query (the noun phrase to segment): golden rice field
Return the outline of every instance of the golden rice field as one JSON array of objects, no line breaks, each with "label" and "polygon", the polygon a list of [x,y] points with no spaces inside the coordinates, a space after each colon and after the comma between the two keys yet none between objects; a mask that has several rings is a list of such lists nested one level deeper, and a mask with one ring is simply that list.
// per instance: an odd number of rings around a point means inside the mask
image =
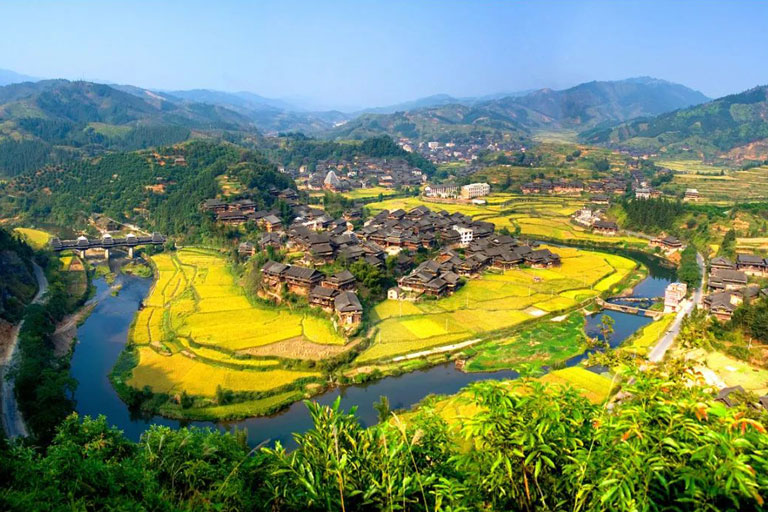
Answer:
[{"label": "golden rice field", "polygon": [[260,371],[235,371],[227,367],[214,365],[188,357],[182,354],[163,355],[149,347],[138,347],[140,364],[134,369],[132,377],[128,380],[128,384],[137,388],[148,386],[156,393],[174,394],[184,391],[190,394],[210,397],[214,396],[218,386],[237,392],[262,392],[274,390],[294,383],[300,379],[320,377],[320,373],[279,369]]},{"label": "golden rice field", "polygon": [[29,245],[37,249],[46,247],[51,237],[51,234],[45,231],[29,228],[18,227],[13,230],[18,233],[24,238]]},{"label": "golden rice field", "polygon": [[567,309],[598,295],[628,276],[636,267],[636,263],[624,257],[571,248],[555,248],[562,260],[562,267],[547,269],[515,269],[502,272],[487,272],[480,278],[470,280],[453,295],[435,300],[425,300],[418,302],[387,300],[377,305],[373,312],[374,326],[378,331],[372,345],[358,358],[359,362],[385,359],[406,353],[455,343],[486,335],[492,332],[511,328],[543,314]]},{"label": "golden rice field", "polygon": [[236,352],[289,340],[301,340],[309,343],[340,345],[345,343],[345,339],[336,333],[329,319],[302,314],[258,304],[251,304],[227,268],[225,259],[219,254],[200,249],[186,248],[174,253],[162,253],[151,257],[156,273],[156,282],[142,309],[137,313],[131,332],[131,341],[138,346],[138,363],[128,384],[137,387],[150,386],[154,391],[166,393],[184,390],[191,394],[211,396],[219,385],[233,391],[266,391],[279,388],[308,377],[319,377],[319,373],[282,370],[278,359],[235,357]]},{"label": "golden rice field", "polygon": [[478,205],[455,203],[435,203],[420,197],[412,197],[391,199],[366,205],[374,214],[384,209],[392,210],[401,208],[407,210],[423,205],[435,211],[445,210],[451,213],[458,212],[472,217],[476,220],[491,222],[499,229],[506,227],[512,231],[518,226],[522,235],[547,239],[582,242],[593,242],[642,247],[647,246],[647,240],[631,236],[609,236],[591,233],[582,227],[571,223],[570,216],[586,204],[587,199],[555,196],[529,196],[517,194],[495,193],[486,197],[487,205]]}]

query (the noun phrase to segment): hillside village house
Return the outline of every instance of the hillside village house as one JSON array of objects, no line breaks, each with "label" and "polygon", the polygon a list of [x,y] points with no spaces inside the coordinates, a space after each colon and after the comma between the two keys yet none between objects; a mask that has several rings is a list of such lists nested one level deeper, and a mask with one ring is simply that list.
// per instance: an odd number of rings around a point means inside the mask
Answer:
[{"label": "hillside village house", "polygon": [[593,223],[593,232],[601,234],[608,236],[615,236],[618,231],[618,225],[614,222],[600,220]]},{"label": "hillside village house", "polygon": [[720,321],[727,322],[732,316],[734,311],[743,301],[742,297],[737,293],[730,291],[722,291],[713,293],[704,298],[703,302],[706,309],[716,318]]},{"label": "hillside village house", "polygon": [[334,299],[334,307],[339,320],[339,324],[347,331],[352,330],[358,326],[362,320],[363,308],[356,294],[350,291],[340,291]]},{"label": "hillside village house", "polygon": [[689,188],[685,191],[683,200],[685,201],[689,201],[694,202],[699,200],[700,199],[700,195],[698,190],[694,188]]},{"label": "hillside village house", "polygon": [[768,272],[768,261],[762,257],[750,254],[737,254],[736,265],[737,270],[739,270],[751,276],[765,276]]},{"label": "hillside village house", "polygon": [[673,252],[682,251],[684,247],[683,243],[675,237],[671,236],[667,236],[665,237],[658,237],[651,240],[649,244],[652,247],[658,247],[666,252]]}]

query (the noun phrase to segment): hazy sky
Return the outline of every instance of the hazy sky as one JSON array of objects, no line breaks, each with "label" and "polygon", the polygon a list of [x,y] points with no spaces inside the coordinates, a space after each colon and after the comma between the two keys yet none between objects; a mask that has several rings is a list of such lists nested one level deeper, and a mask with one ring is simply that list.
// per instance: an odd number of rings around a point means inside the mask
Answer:
[{"label": "hazy sky", "polygon": [[466,96],[544,87],[561,88],[585,81],[647,75],[682,83],[714,97],[768,83],[768,1],[624,1],[420,0],[398,1],[192,1],[13,1],[0,2],[0,67],[34,76],[97,79],[163,89],[209,88],[232,91],[247,90],[269,97],[300,98],[328,107],[385,105],[437,93]]}]

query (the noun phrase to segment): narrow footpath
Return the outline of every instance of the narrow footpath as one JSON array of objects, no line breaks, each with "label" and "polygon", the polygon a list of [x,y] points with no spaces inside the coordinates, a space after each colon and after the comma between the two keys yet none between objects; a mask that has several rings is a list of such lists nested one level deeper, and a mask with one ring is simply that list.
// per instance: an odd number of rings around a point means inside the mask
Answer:
[{"label": "narrow footpath", "polygon": [[[15,328],[6,361],[0,362],[0,404],[2,423],[3,428],[8,438],[24,437],[28,436],[28,431],[18,407],[14,391],[14,380],[6,377],[8,370],[18,365],[18,335],[24,323],[23,319]],[[48,284],[42,268],[33,262],[34,273],[38,283],[38,291],[32,302],[34,304],[41,303],[44,299]]]}]

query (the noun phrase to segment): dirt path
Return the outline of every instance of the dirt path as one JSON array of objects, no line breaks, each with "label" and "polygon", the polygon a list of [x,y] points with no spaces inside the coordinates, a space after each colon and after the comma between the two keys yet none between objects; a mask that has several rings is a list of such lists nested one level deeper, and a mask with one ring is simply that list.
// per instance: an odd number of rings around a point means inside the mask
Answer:
[{"label": "dirt path", "polygon": [[[18,407],[14,391],[14,379],[6,378],[7,371],[18,364],[18,335],[24,321],[22,320],[14,329],[5,359],[0,366],[0,407],[2,414],[2,424],[7,436],[12,439],[18,437],[28,437],[28,431]],[[34,304],[42,302],[48,287],[48,283],[42,270],[37,264],[33,263],[34,272],[38,283],[38,291],[32,302]]]},{"label": "dirt path", "polygon": [[461,349],[481,341],[480,337],[455,344],[437,347],[432,349],[419,352],[411,353],[406,355],[394,357],[391,362],[396,362],[418,358],[440,353],[445,352],[449,352]]}]

